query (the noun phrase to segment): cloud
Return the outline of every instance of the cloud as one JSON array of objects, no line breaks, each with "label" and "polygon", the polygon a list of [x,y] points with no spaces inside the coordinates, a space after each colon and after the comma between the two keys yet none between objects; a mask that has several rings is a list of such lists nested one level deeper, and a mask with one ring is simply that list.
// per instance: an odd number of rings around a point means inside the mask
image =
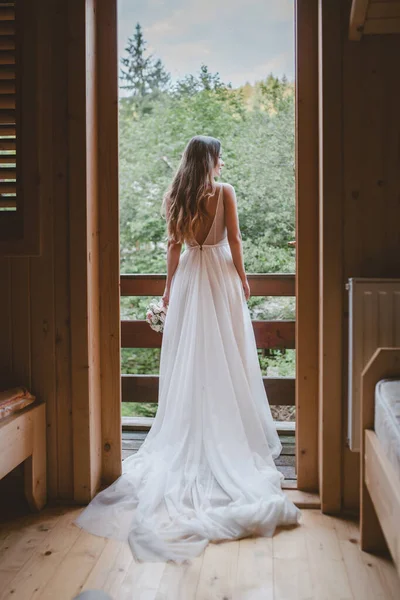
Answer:
[{"label": "cloud", "polygon": [[182,36],[204,24],[211,26],[217,26],[221,31],[224,27],[224,21],[230,23],[235,20],[239,25],[252,12],[263,12],[264,20],[270,23],[283,22],[293,19],[294,4],[292,0],[221,0],[217,2],[213,0],[188,0],[183,4],[184,8],[175,9],[163,19],[156,21],[144,29],[148,36],[160,41],[170,35]]},{"label": "cloud", "polygon": [[[212,56],[212,51],[203,39],[198,41],[176,43],[167,47],[162,54],[164,62],[168,65],[172,73],[173,78],[179,78],[191,72],[196,72],[199,68],[202,62],[206,63]],[[155,47],[149,45],[148,48],[151,53],[159,55]]]},{"label": "cloud", "polygon": [[234,87],[239,86],[246,82],[252,83],[266,78],[271,72],[277,76],[281,76],[284,74],[291,74],[293,70],[292,62],[293,58],[289,52],[285,52],[273,57],[262,63],[254,65],[246,69],[239,70],[233,65],[231,70],[227,69],[226,74],[227,78],[231,81]]},{"label": "cloud", "polygon": [[166,67],[174,78],[198,71],[202,62],[206,63],[212,72],[219,72],[223,81],[230,82],[235,86],[264,77],[270,72],[281,75],[285,73],[289,78],[293,78],[294,54],[294,0],[202,0],[146,0],[119,0],[119,50],[122,55],[126,43],[127,37],[133,33],[137,21],[141,23],[149,52],[162,59]]}]

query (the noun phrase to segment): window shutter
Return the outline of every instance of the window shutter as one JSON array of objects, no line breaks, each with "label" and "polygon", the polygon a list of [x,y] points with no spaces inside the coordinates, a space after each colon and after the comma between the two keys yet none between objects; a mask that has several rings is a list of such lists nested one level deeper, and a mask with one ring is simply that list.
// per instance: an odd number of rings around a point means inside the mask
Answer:
[{"label": "window shutter", "polygon": [[40,111],[42,107],[41,102],[48,90],[45,86],[51,79],[51,72],[46,58],[49,50],[42,41],[48,33],[43,22],[47,4],[39,0],[18,0],[10,1],[0,0],[0,256],[39,256],[41,252],[41,237],[40,233],[41,217],[40,201],[42,192],[40,172],[40,154],[44,137],[41,129],[46,122]]},{"label": "window shutter", "polygon": [[15,2],[0,2],[0,211],[15,211],[17,207],[16,163],[17,159],[16,87],[16,70],[17,66],[16,45],[16,31]]}]

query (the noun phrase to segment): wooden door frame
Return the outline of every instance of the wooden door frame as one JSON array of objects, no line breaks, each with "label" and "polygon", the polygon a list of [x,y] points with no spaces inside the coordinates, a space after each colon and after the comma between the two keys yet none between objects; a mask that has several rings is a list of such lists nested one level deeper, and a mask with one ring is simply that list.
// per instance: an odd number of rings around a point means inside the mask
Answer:
[{"label": "wooden door frame", "polygon": [[[318,315],[319,295],[318,232],[319,218],[318,195],[318,0],[296,0],[296,238],[297,242],[296,263],[296,343],[297,349],[296,372],[297,466],[299,490],[318,491],[319,482],[318,465]],[[101,265],[100,291],[101,339],[101,363],[102,385],[101,401],[102,445],[102,482],[108,484],[121,474],[121,403],[120,342],[119,253],[118,150],[118,85],[117,28],[117,0],[105,2],[91,0],[96,9],[96,32],[95,47],[97,58],[97,131],[101,131],[98,147],[99,198],[100,239]],[[115,326],[118,315],[118,332]],[[110,297],[110,289],[115,291]],[[118,300],[115,292],[118,288]]]},{"label": "wooden door frame", "polygon": [[296,66],[296,464],[298,489],[316,493],[319,489],[318,456],[318,346],[319,282],[319,246],[318,139],[318,0],[296,0],[295,34],[296,40],[295,50]]},{"label": "wooden door frame", "polygon": [[101,371],[102,377],[101,395],[102,401],[102,484],[107,485],[114,481],[122,472],[121,362],[120,358],[121,346],[120,285],[119,187],[118,104],[118,53],[117,0],[97,1],[97,54],[98,82],[97,86],[99,135],[98,146],[99,174],[99,195],[100,217],[99,221],[100,241],[100,326],[102,333]]},{"label": "wooden door frame", "polygon": [[68,109],[69,113],[68,134],[70,230],[71,370],[73,438],[74,500],[84,504],[92,499],[102,486],[111,484],[122,472],[121,424],[120,310],[119,211],[118,176],[118,100],[117,1],[87,0],[83,2],[68,0],[69,41],[68,46]]},{"label": "wooden door frame", "polygon": [[331,513],[340,512],[342,505],[342,466],[343,444],[342,418],[343,384],[342,347],[343,341],[343,311],[345,291],[343,277],[343,232],[342,228],[343,212],[342,117],[342,44],[341,3],[333,0],[318,0],[319,80],[319,226],[319,423],[319,482],[322,512]]},{"label": "wooden door frame", "polygon": [[296,291],[297,304],[296,327],[297,368],[296,375],[297,464],[299,489],[319,491],[322,512],[340,512],[342,503],[342,337],[343,333],[342,226],[343,211],[341,149],[342,132],[341,113],[341,5],[331,0],[296,0],[296,115],[297,219],[297,256]]}]

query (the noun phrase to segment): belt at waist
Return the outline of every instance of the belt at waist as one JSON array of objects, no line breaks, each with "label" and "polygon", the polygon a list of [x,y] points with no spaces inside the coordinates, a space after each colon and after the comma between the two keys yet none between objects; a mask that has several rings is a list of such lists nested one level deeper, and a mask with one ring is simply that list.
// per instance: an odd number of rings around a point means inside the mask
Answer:
[{"label": "belt at waist", "polygon": [[189,249],[197,249],[201,250],[209,248],[213,248],[225,246],[229,246],[229,242],[226,238],[215,244],[205,244],[201,245],[197,244],[186,244],[186,248]]}]

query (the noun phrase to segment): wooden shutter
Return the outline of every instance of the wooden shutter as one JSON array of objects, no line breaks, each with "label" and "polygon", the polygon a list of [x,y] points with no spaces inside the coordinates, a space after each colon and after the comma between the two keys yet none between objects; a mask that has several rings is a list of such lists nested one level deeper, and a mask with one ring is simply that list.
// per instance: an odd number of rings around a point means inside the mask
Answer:
[{"label": "wooden shutter", "polygon": [[17,143],[16,136],[16,69],[17,65],[16,52],[16,31],[15,2],[0,2],[0,210],[16,210],[17,206],[16,181],[16,162],[17,158],[16,147]]},{"label": "wooden shutter", "polygon": [[43,146],[40,126],[45,121],[39,119],[42,97],[39,92],[49,93],[42,83],[50,74],[47,58],[50,50],[41,42],[42,23],[41,14],[43,7],[42,0],[17,0],[11,1],[0,0],[0,256],[39,256],[41,251],[40,222],[40,200],[42,191],[40,172],[40,153]]}]

